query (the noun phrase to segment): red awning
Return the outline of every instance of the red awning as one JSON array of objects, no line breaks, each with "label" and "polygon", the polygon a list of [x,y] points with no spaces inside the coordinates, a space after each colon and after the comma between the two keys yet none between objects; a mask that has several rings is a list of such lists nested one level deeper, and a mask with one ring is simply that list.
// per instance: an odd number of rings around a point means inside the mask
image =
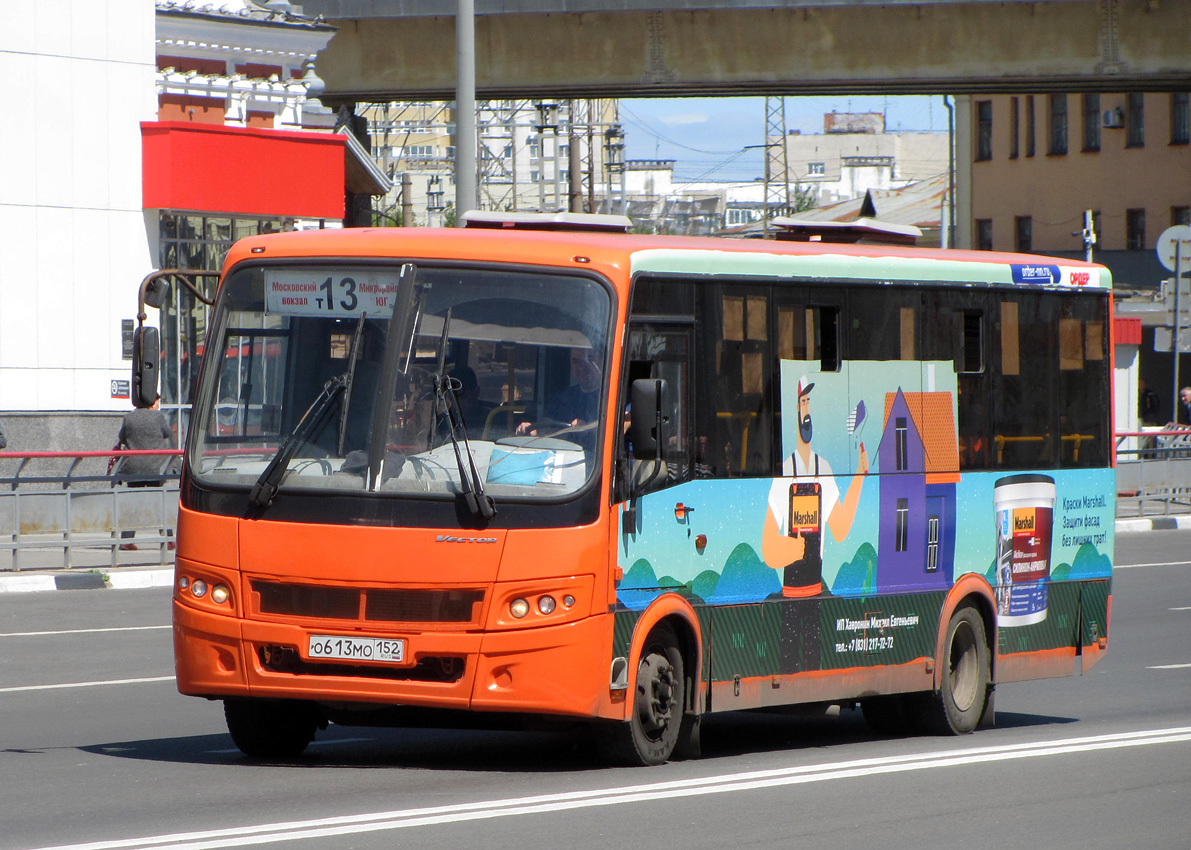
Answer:
[{"label": "red awning", "polygon": [[1114,342],[1118,345],[1140,345],[1142,341],[1142,321],[1137,318],[1114,318]]},{"label": "red awning", "polygon": [[233,127],[185,122],[143,122],[143,206],[147,209],[176,209],[259,216],[340,219],[344,217],[345,145],[343,136],[324,133]]}]

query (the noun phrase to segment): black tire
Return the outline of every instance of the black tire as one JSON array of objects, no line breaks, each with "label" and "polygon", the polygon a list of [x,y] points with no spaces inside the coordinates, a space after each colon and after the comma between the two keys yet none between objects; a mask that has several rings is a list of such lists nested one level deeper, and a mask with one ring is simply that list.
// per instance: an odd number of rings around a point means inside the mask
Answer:
[{"label": "black tire", "polygon": [[685,679],[684,662],[674,630],[663,622],[653,629],[642,648],[629,720],[612,728],[614,753],[621,760],[630,764],[647,766],[665,763],[673,754],[683,727],[685,699]]},{"label": "black tire", "polygon": [[246,755],[262,758],[292,758],[300,755],[314,738],[321,719],[312,704],[295,701],[239,699],[228,699],[223,702],[227,726],[235,744]]},{"label": "black tire", "polygon": [[948,624],[943,645],[945,654],[941,660],[945,665],[939,691],[919,694],[917,719],[923,731],[931,734],[952,735],[968,734],[976,729],[984,712],[990,693],[991,673],[990,654],[983,619],[978,611],[970,605],[965,605],[956,610]]},{"label": "black tire", "polygon": [[902,694],[868,697],[860,700],[861,711],[870,730],[880,735],[895,736],[905,735],[914,731],[914,724],[911,710],[907,704],[907,697]]}]

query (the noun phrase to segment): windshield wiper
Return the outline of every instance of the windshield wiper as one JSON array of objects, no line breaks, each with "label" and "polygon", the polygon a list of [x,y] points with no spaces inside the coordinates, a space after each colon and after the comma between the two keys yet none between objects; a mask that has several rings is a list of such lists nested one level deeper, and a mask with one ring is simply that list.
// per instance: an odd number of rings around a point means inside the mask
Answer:
[{"label": "windshield wiper", "polygon": [[267,507],[275,498],[282,478],[288,467],[288,463],[295,453],[324,422],[335,401],[347,386],[350,380],[350,372],[329,378],[318,396],[303,414],[297,425],[280,446],[253,486],[249,496],[250,504],[256,507]]},{"label": "windshield wiper", "polygon": [[[436,405],[445,417],[448,436],[452,445],[460,477],[460,487],[466,506],[473,517],[487,521],[497,514],[494,501],[484,493],[482,483],[474,462],[474,458],[467,435],[466,424],[459,409],[454,380],[445,373],[445,357],[451,318],[451,308],[447,309],[437,355],[437,371],[434,377]],[[465,463],[460,449],[458,435],[461,431],[467,458]]]}]

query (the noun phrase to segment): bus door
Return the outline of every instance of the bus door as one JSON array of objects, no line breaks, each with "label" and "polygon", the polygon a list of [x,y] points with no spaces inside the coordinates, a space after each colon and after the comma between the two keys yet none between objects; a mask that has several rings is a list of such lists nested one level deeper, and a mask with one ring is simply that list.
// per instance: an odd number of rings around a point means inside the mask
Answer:
[{"label": "bus door", "polygon": [[[640,610],[666,590],[678,590],[694,576],[698,561],[690,511],[681,503],[683,487],[675,486],[694,477],[698,456],[692,445],[692,389],[691,370],[692,324],[680,322],[641,322],[631,324],[619,407],[622,413],[617,469],[617,498],[626,507],[621,513],[621,532],[618,559],[625,576],[618,589],[618,598],[625,607]],[[657,434],[656,457],[642,458],[645,452],[634,452],[633,416],[638,416],[638,434],[645,415],[651,418],[659,411],[633,410],[633,386],[664,380],[660,403],[662,424]],[[711,515],[712,507],[707,505],[703,512]]]}]

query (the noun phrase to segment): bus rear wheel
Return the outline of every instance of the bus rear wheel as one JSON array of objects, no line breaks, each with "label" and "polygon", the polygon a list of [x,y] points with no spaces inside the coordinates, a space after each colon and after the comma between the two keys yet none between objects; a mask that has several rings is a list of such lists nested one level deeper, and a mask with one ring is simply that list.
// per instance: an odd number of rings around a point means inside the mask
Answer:
[{"label": "bus rear wheel", "polygon": [[943,646],[945,666],[939,691],[920,694],[918,721],[924,731],[934,734],[955,735],[970,733],[977,728],[989,698],[991,678],[990,650],[988,645],[983,619],[974,606],[964,605],[955,611],[948,624]]},{"label": "bus rear wheel", "polygon": [[235,744],[246,755],[263,758],[291,758],[300,755],[314,738],[321,720],[314,706],[308,703],[284,700],[228,699],[223,702],[227,726]]},{"label": "bus rear wheel", "polygon": [[685,681],[684,662],[673,628],[663,623],[653,629],[643,647],[638,667],[633,702],[628,723],[617,724],[614,732],[617,755],[628,763],[647,766],[665,763],[673,754],[683,728],[685,700]]}]

